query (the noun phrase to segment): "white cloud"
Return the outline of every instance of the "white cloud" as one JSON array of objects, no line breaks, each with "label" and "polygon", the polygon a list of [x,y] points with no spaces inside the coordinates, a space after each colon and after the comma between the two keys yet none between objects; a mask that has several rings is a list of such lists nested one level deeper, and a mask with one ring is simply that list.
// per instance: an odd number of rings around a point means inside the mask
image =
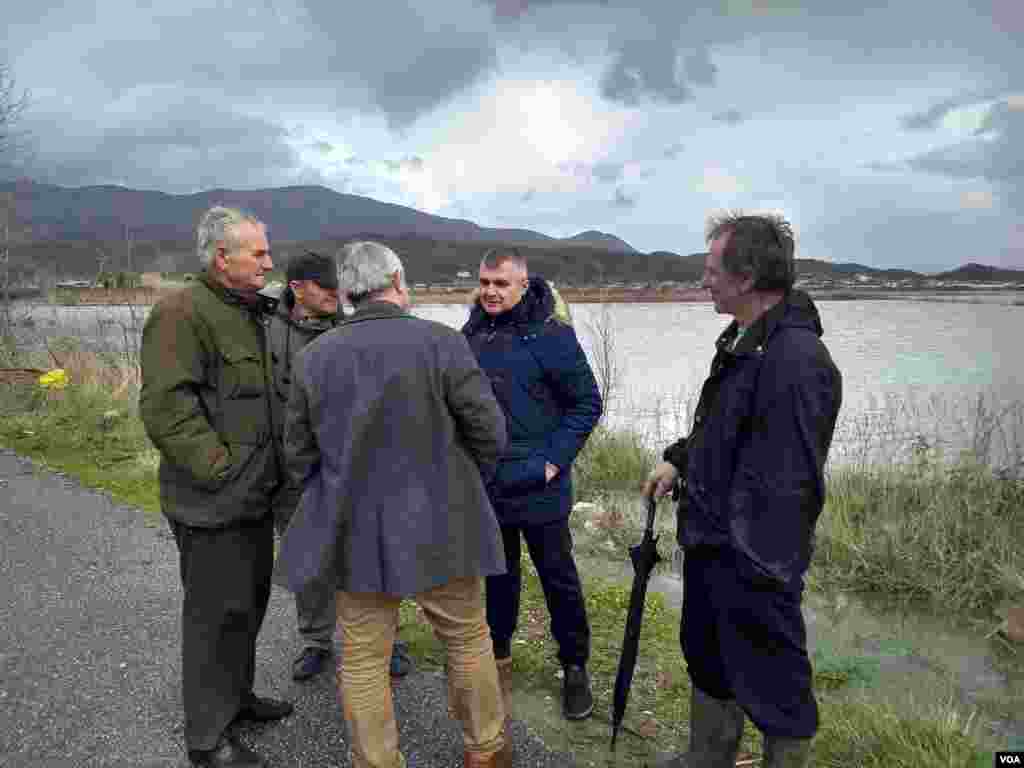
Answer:
[{"label": "white cloud", "polygon": [[629,111],[608,107],[578,82],[562,79],[546,81],[507,79],[479,89],[429,129],[424,125],[411,140],[411,147],[424,158],[424,172],[404,177],[399,180],[415,199],[438,210],[455,200],[509,193],[520,199],[530,188],[538,192],[583,193],[592,185],[589,176],[573,173],[571,167],[595,163],[624,136],[633,117]]}]

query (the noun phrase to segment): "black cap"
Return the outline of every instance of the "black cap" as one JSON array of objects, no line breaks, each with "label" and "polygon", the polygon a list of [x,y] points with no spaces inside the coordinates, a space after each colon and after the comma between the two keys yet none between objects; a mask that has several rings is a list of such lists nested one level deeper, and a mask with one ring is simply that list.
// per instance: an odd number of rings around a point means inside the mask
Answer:
[{"label": "black cap", "polygon": [[320,287],[328,289],[338,289],[337,265],[334,257],[308,251],[304,253],[294,257],[289,261],[286,271],[286,281],[312,280],[317,283]]}]

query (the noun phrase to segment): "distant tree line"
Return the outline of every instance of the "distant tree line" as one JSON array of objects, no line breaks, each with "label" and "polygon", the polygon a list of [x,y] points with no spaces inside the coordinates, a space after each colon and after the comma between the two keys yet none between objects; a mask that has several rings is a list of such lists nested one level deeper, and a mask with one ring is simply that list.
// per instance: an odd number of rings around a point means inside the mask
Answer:
[{"label": "distant tree line", "polygon": [[[97,252],[108,254],[103,264],[104,275],[151,272],[179,274],[198,271],[199,266],[193,243],[172,241],[134,241],[129,249],[127,242],[59,241],[22,242],[12,246],[11,263],[21,268],[21,273],[33,272],[52,280],[77,279],[97,280]],[[685,257],[665,252],[647,255],[638,253],[615,253],[594,246],[551,245],[516,244],[528,257],[531,272],[562,285],[595,285],[613,283],[631,283],[688,282],[700,279],[704,254]],[[484,251],[496,243],[445,241],[410,236],[382,237],[369,234],[343,240],[296,241],[272,243],[275,266],[283,269],[291,257],[307,250],[335,253],[345,243],[355,239],[374,239],[389,245],[402,257],[409,282],[440,283],[453,281],[459,271],[470,271],[474,276]]]}]

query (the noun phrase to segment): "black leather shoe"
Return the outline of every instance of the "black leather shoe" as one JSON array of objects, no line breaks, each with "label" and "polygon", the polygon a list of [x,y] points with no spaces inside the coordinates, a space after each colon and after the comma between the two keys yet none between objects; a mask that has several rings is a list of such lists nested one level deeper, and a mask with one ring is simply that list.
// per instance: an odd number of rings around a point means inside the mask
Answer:
[{"label": "black leather shoe", "polygon": [[593,699],[588,675],[584,667],[574,665],[568,665],[564,668],[563,691],[563,711],[566,718],[572,720],[581,720],[590,716],[593,709]]},{"label": "black leather shoe", "polygon": [[294,708],[291,703],[267,698],[252,696],[237,714],[236,720],[259,722],[267,722],[279,720],[293,713]]},{"label": "black leather shoe", "polygon": [[299,681],[307,680],[319,674],[323,669],[327,661],[331,656],[331,652],[325,649],[310,647],[304,649],[301,655],[294,661],[292,669],[292,676],[294,680]]},{"label": "black leather shoe", "polygon": [[224,735],[218,743],[217,747],[211,750],[188,750],[189,764],[195,768],[267,768],[267,764],[262,757],[229,735]]}]

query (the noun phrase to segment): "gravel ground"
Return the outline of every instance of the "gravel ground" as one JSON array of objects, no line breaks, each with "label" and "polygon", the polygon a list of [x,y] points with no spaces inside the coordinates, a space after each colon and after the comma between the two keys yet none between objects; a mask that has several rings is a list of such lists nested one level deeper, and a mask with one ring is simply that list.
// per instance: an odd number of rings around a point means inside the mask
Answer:
[{"label": "gravel ground", "polygon": [[[83,488],[68,476],[47,472],[10,451],[0,449],[0,713],[0,764],[6,768],[176,768],[184,765],[179,674],[179,630],[180,596],[175,545],[166,527],[145,527],[140,511],[114,503],[107,495]],[[312,683],[292,683],[289,666],[297,650],[292,595],[275,587],[259,642],[256,691],[294,701],[297,712],[280,724],[245,731],[243,738],[267,757],[272,767],[322,768],[351,765],[332,676],[322,675]],[[410,768],[462,766],[461,737],[458,725],[447,718],[443,678],[434,672],[415,672],[393,686],[403,751]],[[518,721],[512,728],[517,766],[573,766],[572,756],[552,753]]]}]

